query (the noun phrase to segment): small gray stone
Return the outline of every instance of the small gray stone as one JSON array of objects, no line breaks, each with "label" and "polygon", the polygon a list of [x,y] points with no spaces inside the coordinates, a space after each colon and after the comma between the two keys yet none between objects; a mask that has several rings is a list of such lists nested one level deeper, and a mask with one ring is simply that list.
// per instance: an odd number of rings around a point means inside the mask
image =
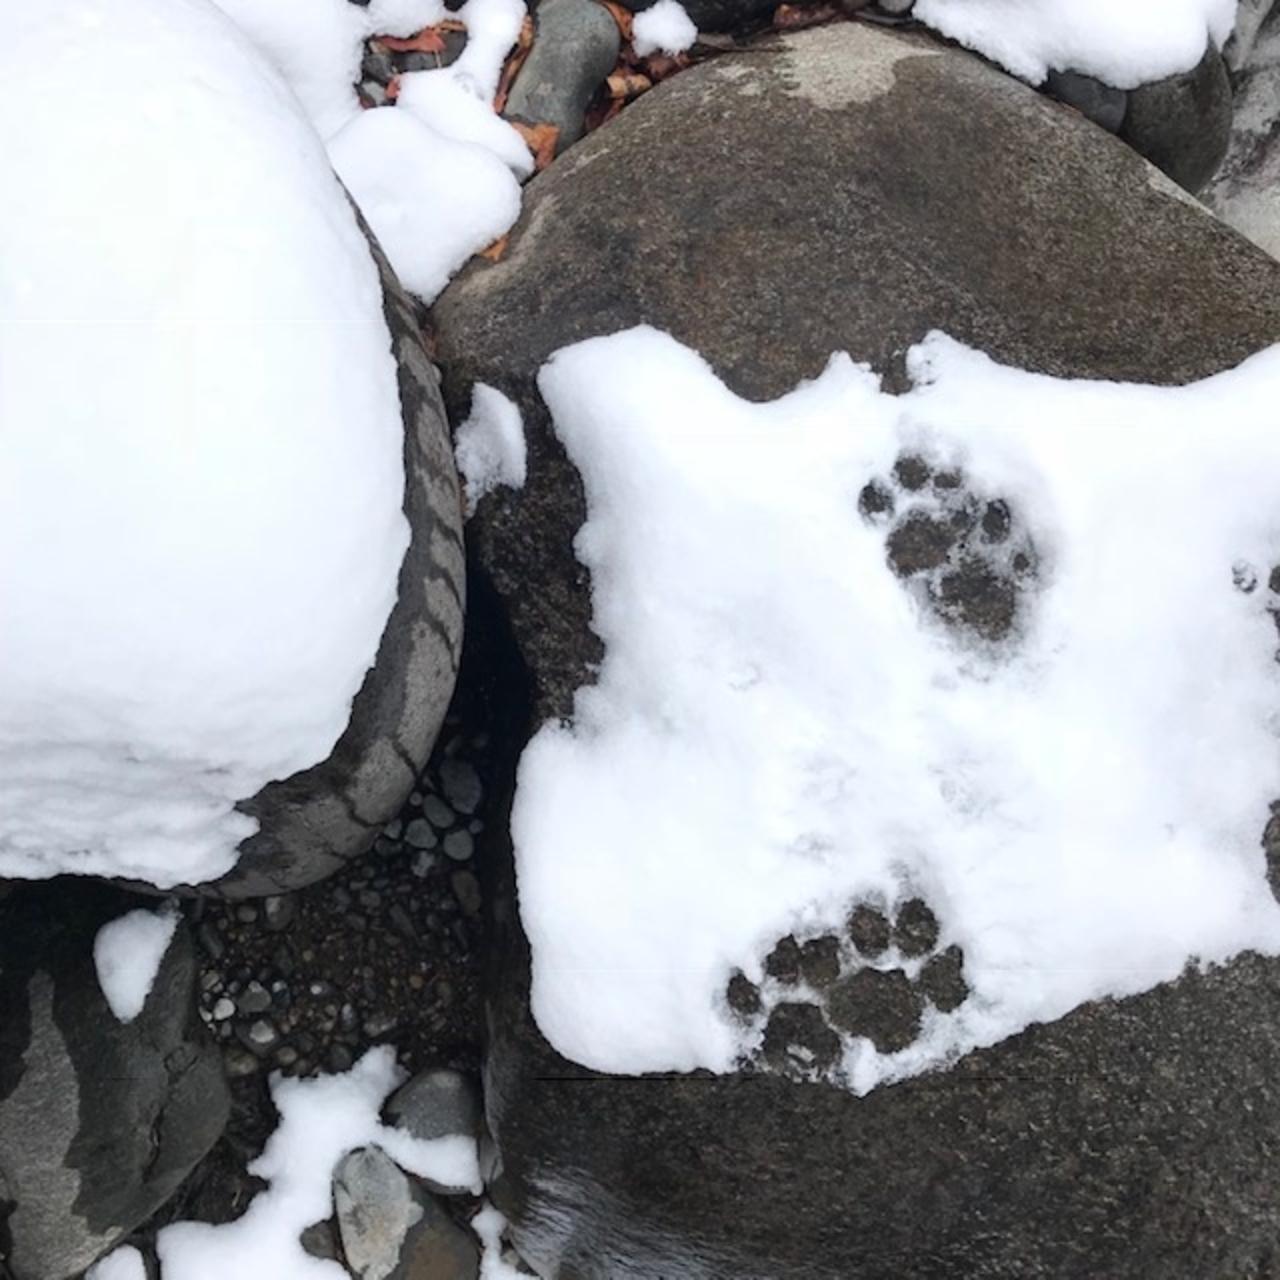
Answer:
[{"label": "small gray stone", "polygon": [[411,1230],[401,1252],[403,1280],[476,1280],[479,1274],[480,1254],[473,1235],[453,1221],[444,1207],[429,1195],[415,1188],[417,1202],[422,1211],[422,1217]]},{"label": "small gray stone", "polygon": [[229,998],[224,996],[219,999],[213,1007],[212,1012],[213,1019],[220,1022],[232,1017],[236,1011],[236,1003]]},{"label": "small gray stone", "polygon": [[333,1196],[340,1236],[347,1264],[358,1280],[387,1280],[404,1274],[399,1268],[402,1249],[409,1231],[423,1218],[423,1210],[414,1194],[408,1178],[386,1154],[376,1147],[364,1147],[351,1152],[339,1162],[333,1176]]},{"label": "small gray stone", "polygon": [[385,1116],[387,1122],[419,1139],[430,1140],[450,1136],[476,1137],[479,1133],[481,1112],[478,1088],[473,1080],[463,1073],[447,1068],[434,1068],[417,1074],[394,1093],[386,1105]]},{"label": "small gray stone", "polygon": [[479,775],[473,766],[464,760],[447,759],[440,765],[439,775],[444,797],[455,811],[468,815],[474,814],[479,807],[483,796],[483,790]]},{"label": "small gray stone", "polygon": [[254,1054],[236,1045],[231,1045],[224,1050],[223,1059],[224,1071],[228,1078],[242,1078],[256,1073],[260,1068],[260,1063]]},{"label": "small gray stone", "polygon": [[258,981],[251,981],[237,998],[236,1007],[241,1016],[249,1016],[261,1014],[266,1012],[272,1007],[272,996]]},{"label": "small gray stone", "polygon": [[266,927],[273,932],[279,932],[287,928],[296,915],[296,900],[290,895],[274,895],[264,899],[263,905]]},{"label": "small gray stone", "polygon": [[277,1046],[280,1039],[279,1033],[273,1024],[265,1019],[258,1019],[247,1027],[240,1026],[236,1028],[237,1037],[246,1048],[260,1056],[264,1056]]},{"label": "small gray stone", "polygon": [[413,848],[420,850],[429,850],[434,848],[439,840],[435,831],[427,820],[423,818],[415,818],[408,825],[405,832],[405,842]]},{"label": "small gray stone", "polygon": [[1059,71],[1050,69],[1043,88],[1052,97],[1075,109],[1101,127],[1113,133],[1118,133],[1123,123],[1128,103],[1127,91],[1108,85],[1094,77],[1071,71]]},{"label": "small gray stone", "polygon": [[308,1226],[300,1235],[300,1243],[305,1252],[314,1257],[335,1262],[339,1260],[339,1254],[335,1226],[331,1219]]},{"label": "small gray stone", "polygon": [[467,861],[472,857],[474,849],[474,842],[472,837],[465,829],[452,832],[446,836],[443,842],[444,853],[451,859],[455,861]]},{"label": "small gray stone", "polygon": [[449,806],[439,796],[432,794],[425,798],[422,805],[422,812],[431,824],[439,830],[445,830],[454,826],[457,821],[457,816]]},{"label": "small gray stone", "polygon": [[248,904],[241,904],[235,908],[235,918],[239,923],[250,924],[257,922],[259,912],[255,907]]},{"label": "small gray stone", "polygon": [[585,130],[585,115],[592,96],[617,63],[621,40],[617,24],[604,7],[593,0],[542,0],[536,11],[537,28],[533,46],[514,83],[503,115],[532,124],[545,123],[558,128],[557,153],[580,138]]}]

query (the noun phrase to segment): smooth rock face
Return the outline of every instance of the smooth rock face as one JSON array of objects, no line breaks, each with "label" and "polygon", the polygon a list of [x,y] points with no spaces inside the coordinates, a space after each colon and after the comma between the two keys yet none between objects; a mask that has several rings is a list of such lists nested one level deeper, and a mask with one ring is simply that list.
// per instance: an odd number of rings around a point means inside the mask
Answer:
[{"label": "smooth rock face", "polygon": [[[918,37],[847,23],[775,40],[760,52],[724,57],[666,81],[532,182],[505,259],[469,266],[435,306],[447,404],[464,415],[475,380],[492,384],[521,404],[530,455],[526,488],[488,495],[469,526],[479,626],[509,634],[513,745],[548,716],[567,715],[600,650],[589,629],[589,583],[571,548],[584,516],[580,481],[555,440],[533,379],[548,355],[573,341],[649,322],[699,351],[739,395],[773,398],[818,373],[834,348],[869,362],[900,390],[905,348],[937,327],[1005,362],[1052,374],[1181,383],[1219,371],[1280,338],[1280,267],[1207,213],[1120,141],[973,57]],[[496,895],[485,1104],[495,1151],[492,1192],[524,1257],[560,1280],[907,1277],[1126,1277],[1174,1280],[1270,1274],[1280,1262],[1280,1203],[1272,1192],[1280,1139],[1280,963],[1249,956],[1125,1001],[1092,1005],[962,1060],[951,1069],[856,1096],[803,1076],[824,1048],[821,1020],[798,994],[762,1061],[737,1075],[649,1080],[596,1076],[557,1055],[529,1015],[529,954],[514,905],[510,849],[481,850],[507,871]],[[962,953],[929,954],[915,983],[826,987],[823,999],[891,1038],[927,1004],[953,1007],[967,996]],[[916,954],[937,941],[924,901],[903,921],[868,903],[848,921],[853,946],[868,959],[906,940]],[[802,974],[805,940],[793,938],[775,963]],[[505,814],[495,800],[481,840],[501,841]],[[731,1006],[749,1014],[755,993],[738,981]]]},{"label": "smooth rock face", "polygon": [[14,1280],[58,1280],[79,1273],[160,1207],[220,1135],[230,1107],[219,1056],[194,1015],[195,959],[185,925],[177,928],[142,1012],[128,1025],[114,1019],[98,986],[92,946],[99,927],[138,905],[137,897],[94,883],[61,878],[37,885],[16,887],[0,903],[0,1263],[6,1260]]},{"label": "smooth rock face", "polygon": [[1127,91],[1112,87],[1093,77],[1075,72],[1050,70],[1045,82],[1045,91],[1058,100],[1074,108],[1110,132],[1118,132],[1124,120],[1128,99]]},{"label": "smooth rock face", "polygon": [[546,123],[558,128],[557,153],[583,136],[587,108],[594,93],[615,66],[621,45],[621,36],[616,21],[597,0],[542,0],[535,11],[536,31],[533,46],[514,83],[503,113],[508,118],[531,124]]},{"label": "smooth rock face", "polygon": [[1242,5],[1233,37],[1224,51],[1231,71],[1234,95],[1233,122],[1227,156],[1204,195],[1206,203],[1222,218],[1275,257],[1280,257],[1280,9],[1267,0],[1255,0],[1249,5]]},{"label": "smooth rock face", "polygon": [[1232,93],[1226,66],[1221,54],[1211,45],[1201,62],[1192,71],[1141,86],[1130,93],[1120,136],[1182,187],[1196,195],[1207,185],[1227,153],[1232,121]]},{"label": "smooth rock face", "polygon": [[476,1137],[479,1131],[480,1107],[477,1087],[465,1074],[451,1069],[441,1068],[422,1072],[407,1082],[389,1099],[384,1112],[387,1123],[403,1129],[417,1139],[428,1140],[451,1136]]},{"label": "smooth rock face", "polygon": [[373,248],[383,281],[386,317],[398,366],[399,390],[405,426],[405,510],[412,538],[400,570],[398,599],[385,628],[377,657],[354,701],[350,722],[328,759],[289,778],[272,783],[237,807],[259,820],[262,829],[242,843],[238,865],[221,878],[195,891],[225,897],[273,895],[323,879],[369,848],[384,824],[398,812],[428,757],[452,693],[461,641],[464,571],[457,478],[435,370],[424,349],[411,304],[377,246]]}]

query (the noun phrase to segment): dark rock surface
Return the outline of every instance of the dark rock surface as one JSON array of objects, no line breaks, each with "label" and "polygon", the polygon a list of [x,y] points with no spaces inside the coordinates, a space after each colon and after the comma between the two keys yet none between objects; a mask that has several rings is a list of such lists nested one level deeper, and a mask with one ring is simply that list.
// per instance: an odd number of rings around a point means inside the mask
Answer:
[{"label": "dark rock surface", "polygon": [[1043,87],[1049,95],[1079,111],[1097,124],[1113,133],[1119,132],[1126,113],[1128,98],[1127,92],[1109,85],[1093,77],[1076,72],[1050,70]]},{"label": "dark rock surface", "polygon": [[[463,416],[476,380],[498,387],[522,405],[530,454],[526,489],[486,496],[470,527],[481,626],[510,636],[508,708],[525,685],[527,716],[499,738],[517,748],[530,725],[569,712],[600,651],[589,630],[589,584],[570,547],[584,516],[580,482],[553,437],[533,379],[551,352],[576,340],[649,322],[700,351],[736,392],[761,400],[819,373],[833,348],[868,361],[901,390],[904,349],[935,327],[1020,367],[1061,375],[1181,383],[1218,371],[1280,338],[1280,267],[1207,214],[1120,142],[975,58],[924,39],[853,24],[814,30],[705,65],[662,84],[533,182],[505,260],[468,267],[434,309],[448,405]],[[831,1049],[818,1006],[788,995],[768,1060],[728,1077],[603,1078],[558,1056],[530,1018],[528,945],[518,925],[501,797],[487,813],[480,860],[497,864],[485,1114],[496,1147],[494,1195],[523,1254],[559,1280],[680,1278],[1127,1277],[1173,1280],[1269,1275],[1279,1267],[1280,1209],[1272,1190],[1280,1137],[1279,964],[1249,956],[1126,1000],[1091,1004],[934,1073],[855,1097],[808,1070]],[[850,951],[883,972],[900,967],[898,942],[932,933],[925,922],[901,935],[891,912],[870,907],[850,922]],[[962,963],[942,939],[912,988],[940,1006],[966,998]],[[738,985],[726,994],[741,1018],[764,1018],[759,994]],[[1014,539],[1017,512],[995,512],[988,534]],[[798,973],[804,938],[775,963]]]},{"label": "dark rock surface", "polygon": [[195,1015],[196,960],[186,927],[178,926],[142,1012],[127,1025],[115,1020],[99,988],[93,956],[94,938],[100,926],[141,905],[136,896],[93,883],[61,878],[33,885],[14,885],[0,901],[0,1264],[6,1263],[14,1280],[61,1280],[85,1268],[162,1205],[219,1137],[228,1116],[228,1097],[216,1048],[204,1034]]},{"label": "dark rock surface", "polygon": [[277,894],[326,878],[372,845],[382,826],[396,815],[426,762],[453,691],[461,641],[464,574],[458,485],[436,372],[426,354],[411,303],[375,245],[385,298],[384,308],[398,368],[400,398],[405,425],[405,510],[412,538],[401,567],[397,600],[386,626],[375,661],[353,703],[349,725],[326,760],[287,779],[270,783],[238,808],[260,821],[260,830],[242,843],[238,865],[217,881],[197,887],[200,894],[233,898]]},{"label": "dark rock surface", "polygon": [[597,0],[542,0],[534,14],[536,26],[534,44],[514,83],[503,112],[507,118],[531,124],[548,123],[558,128],[557,151],[563,150],[584,135],[587,109],[594,94],[615,66],[621,45],[621,35],[616,21]]},{"label": "dark rock surface", "polygon": [[1226,155],[1231,134],[1232,114],[1232,92],[1225,62],[1216,48],[1210,46],[1200,64],[1188,72],[1141,86],[1130,93],[1120,136],[1182,187],[1196,195],[1207,185]]}]

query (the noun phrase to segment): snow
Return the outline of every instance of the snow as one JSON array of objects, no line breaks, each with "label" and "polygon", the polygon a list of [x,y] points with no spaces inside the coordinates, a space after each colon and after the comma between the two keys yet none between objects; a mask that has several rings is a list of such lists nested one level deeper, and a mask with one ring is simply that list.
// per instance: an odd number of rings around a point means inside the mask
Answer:
[{"label": "snow", "polygon": [[144,1261],[140,1252],[131,1245],[120,1246],[89,1269],[86,1275],[86,1280],[148,1280]]},{"label": "snow", "polygon": [[401,94],[396,104],[362,111],[354,85],[360,78],[363,41],[374,34],[408,36],[446,17],[443,0],[374,0],[366,8],[345,0],[216,0],[282,73],[328,147],[330,159],[405,287],[429,304],[467,259],[507,232],[519,216],[520,194],[516,179],[532,174],[532,156],[518,133],[494,113],[491,105],[507,53],[519,36],[526,10],[521,0],[470,0],[453,16],[466,24],[468,40],[460,57],[447,68],[401,76]]},{"label": "snow", "polygon": [[177,908],[167,907],[157,911],[136,909],[102,926],[95,937],[93,954],[99,985],[114,1016],[122,1023],[129,1023],[141,1013],[173,936],[179,919]]},{"label": "snow", "polygon": [[520,214],[520,188],[504,162],[482,147],[452,141],[430,130],[407,112],[385,107],[360,114],[329,144],[334,168],[358,204],[406,288],[430,302],[466,260],[505,233]]},{"label": "snow", "polygon": [[1231,34],[1237,0],[1047,0],[917,0],[911,15],[949,38],[979,52],[1030,83],[1038,85],[1052,68],[1088,74],[1116,87],[1127,88],[1189,70],[1198,65],[1211,41],[1219,49]]},{"label": "snow", "polygon": [[[487,102],[468,90],[452,72],[453,67],[439,70],[407,73],[401,76],[396,110],[408,113],[443,137],[461,143],[475,144],[491,152],[508,166],[517,178],[528,178],[533,172],[533,156],[521,135],[509,124],[495,113]],[[437,198],[447,198],[447,192]]]},{"label": "snow", "polygon": [[633,25],[633,48],[640,58],[658,51],[671,55],[690,49],[697,39],[697,28],[678,0],[658,0],[652,6],[635,14]]},{"label": "snow", "polygon": [[[41,102],[40,110],[0,113],[0,423],[0,579],[4,584],[4,625],[0,629],[0,876],[35,878],[65,872],[139,878],[163,887],[213,878],[233,866],[236,846],[257,827],[234,803],[326,757],[344,727],[392,606],[409,530],[403,515],[403,425],[377,269],[319,142],[277,74],[206,0],[44,0],[38,5],[0,5],[0,81],[13,102]],[[48,94],[48,50],[58,49],[58,93]]]},{"label": "snow", "polygon": [[260,1156],[249,1167],[249,1172],[269,1182],[268,1188],[257,1195],[241,1218],[220,1226],[185,1221],[164,1228],[156,1239],[162,1280],[222,1280],[234,1276],[259,1276],[279,1280],[345,1280],[347,1272],[336,1263],[311,1257],[300,1247],[299,1236],[307,1227],[328,1218],[333,1212],[331,1177],[337,1163],[351,1150],[376,1144],[408,1172],[443,1184],[469,1187],[477,1195],[481,1188],[475,1142],[459,1135],[426,1141],[380,1124],[379,1113],[384,1100],[405,1079],[390,1045],[372,1048],[345,1074],[306,1079],[271,1078],[271,1093],[281,1121]]},{"label": "snow", "polygon": [[455,455],[459,473],[463,477],[467,515],[472,514],[481,497],[500,486],[521,489],[525,483],[527,460],[522,418],[518,407],[497,389],[479,382],[473,388],[469,417],[456,429]]},{"label": "snow", "polygon": [[[546,723],[523,754],[512,820],[522,918],[533,949],[532,1011],[546,1038],[567,1058],[602,1071],[729,1070],[762,1032],[734,1022],[722,995],[734,968],[761,983],[763,957],[781,935],[839,930],[855,901],[895,904],[922,894],[941,920],[941,946],[961,945],[972,996],[951,1014],[929,1011],[920,1040],[893,1056],[851,1037],[838,1076],[858,1092],[929,1068],[1103,996],[1127,996],[1176,977],[1188,962],[1222,963],[1246,948],[1280,954],[1280,910],[1268,889],[1260,839],[1276,789],[1280,683],[1268,572],[1280,559],[1280,453],[1273,409],[1280,394],[1280,347],[1186,389],[1058,380],[1006,368],[935,333],[909,353],[916,389],[899,399],[881,393],[870,371],[836,355],[821,378],[770,404],[735,398],[695,353],[644,327],[560,350],[538,378],[561,440],[582,474],[590,513],[574,547],[592,575],[594,625],[607,647],[596,685],[578,691],[572,724]],[[962,643],[886,565],[885,530],[858,514],[858,496],[872,476],[887,476],[904,448],[965,471],[975,493],[1005,499],[1026,523],[1041,563],[1024,622],[1006,642]],[[904,491],[898,512],[929,503]]]},{"label": "snow", "polygon": [[507,1224],[505,1216],[494,1206],[486,1202],[483,1208],[472,1218],[470,1226],[482,1244],[482,1254],[478,1280],[525,1280],[525,1274],[505,1259],[503,1251],[503,1237]]}]

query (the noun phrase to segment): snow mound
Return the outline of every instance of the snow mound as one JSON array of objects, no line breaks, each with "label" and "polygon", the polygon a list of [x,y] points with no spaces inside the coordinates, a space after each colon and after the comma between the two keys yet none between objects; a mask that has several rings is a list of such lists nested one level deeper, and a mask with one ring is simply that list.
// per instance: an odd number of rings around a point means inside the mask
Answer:
[{"label": "snow mound", "polygon": [[1050,70],[1070,70],[1090,75],[1118,88],[1128,88],[1192,69],[1201,61],[1210,42],[1220,49],[1232,32],[1238,0],[1053,0],[916,0],[911,15],[944,35],[984,55],[1031,84],[1040,84]]},{"label": "snow mound", "polygon": [[93,954],[99,985],[113,1014],[122,1023],[129,1023],[141,1013],[178,924],[177,910],[170,908],[157,911],[137,909],[102,926],[95,937]]},{"label": "snow mound", "polygon": [[345,1074],[306,1079],[271,1078],[271,1093],[281,1121],[260,1156],[248,1168],[271,1185],[256,1196],[242,1218],[219,1226],[183,1221],[164,1228],[156,1239],[162,1280],[225,1280],[229,1277],[268,1277],[272,1280],[346,1280],[348,1273],[340,1265],[307,1255],[298,1240],[303,1230],[333,1214],[332,1173],[344,1155],[358,1148],[376,1144],[408,1172],[447,1185],[481,1189],[475,1142],[460,1135],[425,1141],[381,1124],[378,1114],[384,1101],[406,1076],[396,1063],[394,1047],[383,1045],[370,1050]]},{"label": "snow mound", "polygon": [[[924,1070],[1103,996],[1127,996],[1249,948],[1280,954],[1280,911],[1267,886],[1260,836],[1280,787],[1280,687],[1271,568],[1280,562],[1280,347],[1185,389],[1058,380],[1006,368],[935,333],[909,354],[916,390],[901,398],[882,394],[872,372],[836,355],[821,378],[770,404],[735,398],[695,353],[644,327],[560,350],[538,378],[560,438],[583,476],[589,512],[574,549],[592,574],[594,626],[607,646],[597,683],[578,692],[572,725],[545,724],[523,754],[512,821],[522,918],[533,949],[533,1012],[545,1036],[565,1056],[600,1071],[731,1070],[762,1034],[730,1014],[724,992],[734,969],[762,983],[762,958],[782,935],[842,930],[852,905],[925,899],[941,922],[941,945],[962,947],[970,997],[951,1012],[928,1009],[919,1038],[902,1051],[880,1054],[864,1036],[847,1037],[835,1076],[857,1091]],[[1039,557],[1017,624],[1004,639],[961,638],[888,563],[893,530],[925,517],[960,482],[996,499],[991,553],[1012,511]],[[938,484],[904,476],[893,513],[864,495],[910,456],[926,459]]]},{"label": "snow mound", "polygon": [[522,418],[518,407],[498,390],[482,383],[473,386],[470,416],[457,428],[455,450],[458,469],[464,479],[467,514],[472,514],[480,498],[500,486],[522,489],[526,478],[527,457]]},{"label": "snow mound", "polygon": [[125,1245],[119,1247],[91,1267],[86,1275],[86,1280],[147,1280],[147,1274],[144,1260],[140,1252],[132,1246]]},{"label": "snow mound", "polygon": [[[294,97],[236,29],[207,0],[47,0],[37,5],[0,5],[0,79],[13,101],[41,102],[40,110],[0,115],[0,501],[0,576],[5,590],[0,634],[0,875],[24,878],[67,872],[138,878],[163,887],[220,876],[256,826],[234,803],[326,757],[343,728],[392,606],[409,530],[403,515],[403,426],[378,274],[352,211]],[[58,49],[59,92],[47,93],[48,50]]]},{"label": "snow mound", "polygon": [[531,175],[534,161],[519,133],[494,113],[492,103],[506,56],[519,36],[526,10],[521,0],[470,0],[452,16],[467,26],[467,42],[460,57],[447,68],[403,75],[397,104],[363,111],[356,91],[364,41],[372,35],[408,36],[445,18],[444,0],[375,0],[364,6],[342,0],[215,0],[283,74],[326,144],[332,162],[405,287],[429,304],[466,260],[508,231],[519,216],[520,194],[516,180]]},{"label": "snow mound", "polygon": [[698,34],[696,26],[678,0],[658,0],[655,4],[635,15],[633,26],[633,47],[640,58],[659,51],[673,56],[692,47]]}]

